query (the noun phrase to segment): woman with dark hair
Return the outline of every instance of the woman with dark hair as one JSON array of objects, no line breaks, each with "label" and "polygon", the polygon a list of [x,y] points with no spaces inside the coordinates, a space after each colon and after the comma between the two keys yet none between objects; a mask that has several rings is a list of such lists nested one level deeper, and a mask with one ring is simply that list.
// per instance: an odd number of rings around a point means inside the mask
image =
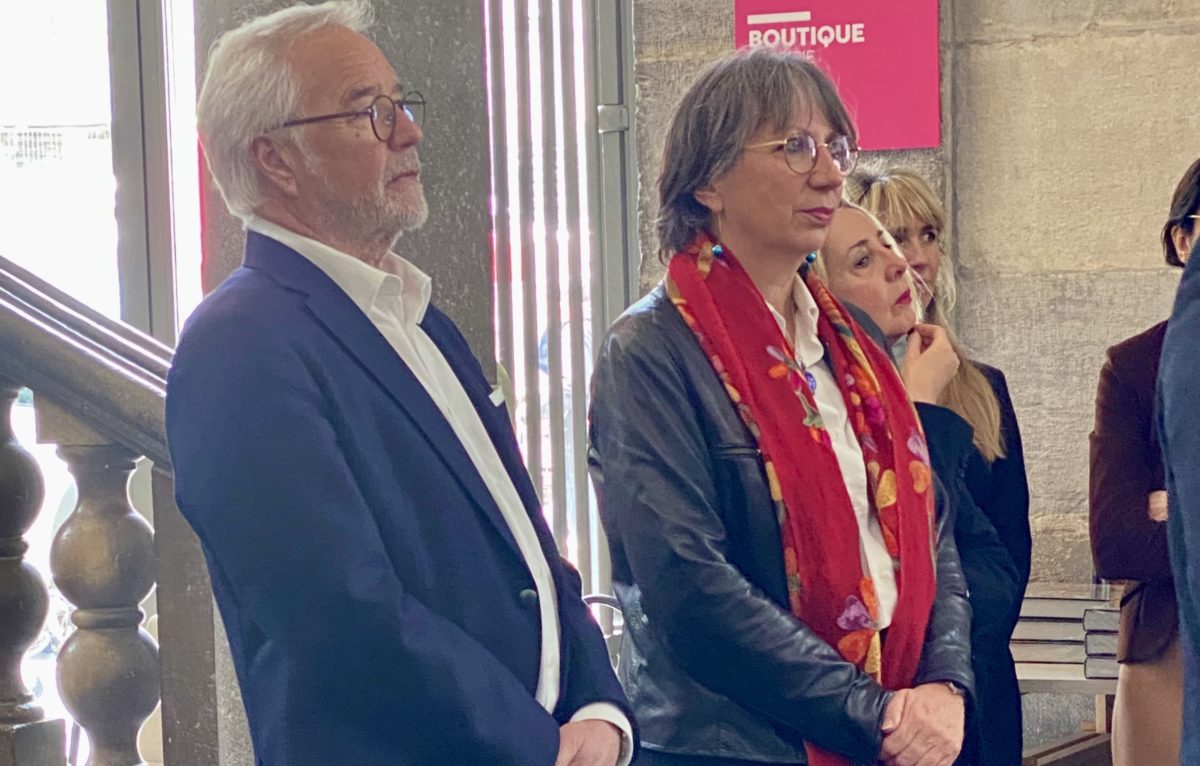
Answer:
[{"label": "woman with dark hair", "polygon": [[[977,704],[964,745],[964,761],[979,766],[1007,766],[1021,762],[1023,725],[1019,686],[1009,645],[1030,573],[1032,544],[1029,520],[1030,501],[1020,430],[1003,371],[969,358],[954,334],[952,318],[957,292],[955,269],[944,246],[946,217],[941,201],[920,175],[906,168],[858,169],[847,182],[847,196],[875,215],[897,243],[918,284],[916,292],[927,323],[942,327],[961,362],[945,389],[920,409],[936,464],[939,450],[960,454],[953,435],[966,428],[970,443],[952,470],[962,478],[963,502],[972,504],[983,516],[961,511],[956,522],[956,539],[972,599],[972,645]],[[950,484],[956,477],[943,475],[943,480]]]},{"label": "woman with dark hair", "polygon": [[[1178,613],[1167,545],[1167,493],[1155,419],[1155,387],[1167,324],[1162,322],[1108,349],[1107,360],[1100,373],[1090,459],[1090,520],[1092,548],[1097,574],[1106,579],[1127,581],[1122,601],[1118,649],[1120,667],[1112,733],[1114,765],[1119,766],[1180,762],[1183,672],[1178,639]],[[1200,162],[1192,163],[1175,189],[1161,239],[1167,265],[1182,268],[1199,239],[1196,216],[1200,216]]]},{"label": "woman with dark hair", "polygon": [[825,766],[883,762],[905,766],[949,766],[961,747],[965,698],[970,695],[969,614],[962,574],[918,419],[893,366],[813,274],[798,275],[809,254],[820,248],[857,155],[856,131],[828,77],[800,55],[756,48],[724,57],[705,70],[677,106],[668,130],[659,187],[658,239],[668,272],[663,284],[623,314],[604,337],[593,381],[589,462],[611,551],[614,588],[626,616],[619,671],[640,725],[643,765],[727,766],[769,763]]}]

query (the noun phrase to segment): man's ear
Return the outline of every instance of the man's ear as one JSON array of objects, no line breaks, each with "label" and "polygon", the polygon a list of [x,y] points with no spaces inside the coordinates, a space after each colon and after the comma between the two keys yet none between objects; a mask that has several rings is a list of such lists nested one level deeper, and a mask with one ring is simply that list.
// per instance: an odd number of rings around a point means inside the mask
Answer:
[{"label": "man's ear", "polygon": [[259,136],[252,140],[250,148],[251,155],[260,174],[272,185],[279,189],[286,197],[298,197],[298,188],[296,180],[295,165],[298,159],[294,151],[288,151],[286,147],[266,136]]},{"label": "man's ear", "polygon": [[693,198],[702,205],[710,210],[711,213],[718,214],[723,211],[723,199],[721,194],[710,184],[697,188],[693,193]]}]

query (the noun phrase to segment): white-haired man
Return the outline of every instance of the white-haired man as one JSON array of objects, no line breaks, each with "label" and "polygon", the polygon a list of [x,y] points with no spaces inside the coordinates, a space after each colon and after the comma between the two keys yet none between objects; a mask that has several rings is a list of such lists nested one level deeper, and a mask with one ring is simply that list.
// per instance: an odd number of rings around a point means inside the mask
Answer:
[{"label": "white-haired man", "polygon": [[212,49],[198,107],[200,133],[210,168],[229,207],[248,227],[245,264],[202,303],[184,329],[168,380],[167,425],[180,509],[199,535],[230,642],[258,760],[265,764],[448,764],[613,766],[630,762],[634,744],[630,715],[598,629],[580,599],[578,575],[558,555],[503,410],[493,404],[480,367],[451,321],[429,303],[430,279],[391,250],[400,234],[421,225],[427,214],[418,159],[422,97],[404,90],[382,52],[366,36],[371,14],[360,2],[330,2],[264,15],[224,35]]}]

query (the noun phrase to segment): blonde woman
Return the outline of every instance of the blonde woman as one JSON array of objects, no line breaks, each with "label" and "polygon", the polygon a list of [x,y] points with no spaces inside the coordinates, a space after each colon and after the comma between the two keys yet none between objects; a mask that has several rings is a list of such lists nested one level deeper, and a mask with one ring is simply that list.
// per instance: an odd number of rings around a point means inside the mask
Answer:
[{"label": "blonde woman", "polygon": [[[1007,641],[1017,619],[1030,568],[1029,493],[1018,424],[1002,371],[969,359],[955,338],[951,319],[956,296],[954,268],[944,248],[946,217],[940,200],[918,173],[900,167],[881,171],[860,169],[846,181],[846,196],[875,215],[898,244],[918,283],[919,301],[925,311],[925,321],[944,328],[963,362],[937,402],[958,415],[973,429],[974,450],[967,460],[964,478],[971,497],[994,528],[1018,573],[1017,595],[1007,613],[987,616],[998,623],[981,636],[979,614],[973,624],[974,666],[977,674],[980,720],[987,722],[974,737],[968,736],[963,752],[976,764],[1019,764],[1022,736],[1019,688]],[[972,592],[980,587],[971,582]]]}]

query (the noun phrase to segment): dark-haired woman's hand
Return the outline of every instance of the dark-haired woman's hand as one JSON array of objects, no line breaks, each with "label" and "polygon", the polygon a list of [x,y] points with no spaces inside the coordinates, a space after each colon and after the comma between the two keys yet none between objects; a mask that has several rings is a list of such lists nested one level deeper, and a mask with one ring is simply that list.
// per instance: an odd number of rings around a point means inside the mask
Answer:
[{"label": "dark-haired woman's hand", "polygon": [[929,683],[898,693],[892,700],[901,706],[899,724],[889,731],[888,725],[896,712],[890,703],[885,714],[884,737],[880,758],[888,766],[950,766],[958,755],[962,747],[965,717],[965,703],[963,697],[957,694],[946,683]]}]

